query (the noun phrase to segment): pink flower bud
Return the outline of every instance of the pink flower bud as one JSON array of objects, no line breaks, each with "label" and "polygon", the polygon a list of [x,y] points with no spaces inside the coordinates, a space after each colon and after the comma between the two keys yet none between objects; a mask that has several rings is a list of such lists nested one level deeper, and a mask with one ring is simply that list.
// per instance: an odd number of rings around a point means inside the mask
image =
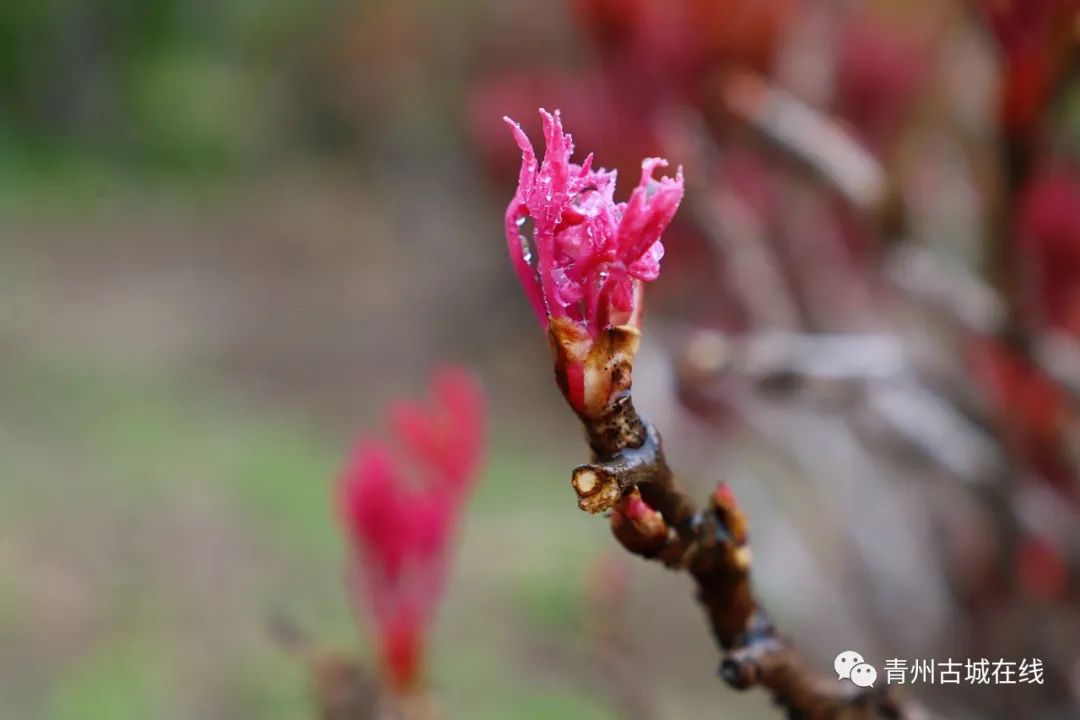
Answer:
[{"label": "pink flower bud", "polygon": [[[644,159],[639,183],[626,203],[614,202],[616,173],[592,168],[591,154],[579,166],[569,161],[573,152],[572,137],[564,132],[558,110],[554,115],[541,110],[546,146],[543,162],[539,164],[530,141],[518,125],[506,117],[523,155],[517,191],[506,212],[506,236],[511,257],[523,288],[544,328],[551,318],[569,319],[595,340],[604,328],[622,324],[640,325],[640,284],[657,278],[664,249],[660,238],[676,212],[684,192],[681,167],[674,178],[653,179],[656,168],[668,165],[662,158]],[[531,235],[523,231],[528,221],[533,224]]]},{"label": "pink flower bud", "polygon": [[668,163],[656,157],[643,160],[640,181],[625,204],[614,202],[616,172],[593,168],[591,154],[579,165],[572,163],[573,145],[571,137],[564,132],[558,110],[554,115],[541,110],[546,146],[543,162],[539,162],[527,136],[517,124],[505,117],[522,152],[518,188],[505,213],[505,230],[510,256],[526,294],[553,345],[561,390],[580,416],[597,416],[627,389],[641,321],[644,283],[657,278],[664,251],[660,238],[672,220],[684,193],[681,167],[674,178],[653,179],[654,171]]}]

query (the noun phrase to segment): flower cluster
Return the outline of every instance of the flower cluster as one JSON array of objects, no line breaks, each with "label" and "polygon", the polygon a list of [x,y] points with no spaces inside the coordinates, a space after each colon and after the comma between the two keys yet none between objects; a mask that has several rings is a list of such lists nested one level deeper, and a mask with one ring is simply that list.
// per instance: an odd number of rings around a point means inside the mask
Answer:
[{"label": "flower cluster", "polygon": [[454,528],[477,472],[483,445],[484,403],[482,391],[476,379],[460,369],[443,369],[433,381],[429,407],[402,401],[389,408],[395,442],[366,438],[359,440],[339,484],[339,510],[355,554],[349,581],[356,595],[362,595],[375,623],[382,669],[389,685],[400,690],[414,686],[420,679],[426,628],[441,598]]},{"label": "flower cluster", "polygon": [[[620,327],[640,329],[643,283],[657,278],[664,249],[660,238],[675,214],[684,193],[681,167],[674,178],[653,179],[655,170],[668,164],[658,157],[643,160],[640,181],[625,204],[614,201],[616,172],[592,168],[592,154],[579,165],[570,161],[574,149],[571,136],[564,132],[558,110],[553,114],[541,110],[546,149],[540,164],[528,138],[518,125],[506,117],[523,155],[517,190],[506,211],[505,226],[508,247],[516,272],[540,321],[566,353],[564,393],[579,413],[591,414],[608,399],[611,382],[590,377],[587,359],[607,330]],[[531,233],[525,229],[531,220]]]}]

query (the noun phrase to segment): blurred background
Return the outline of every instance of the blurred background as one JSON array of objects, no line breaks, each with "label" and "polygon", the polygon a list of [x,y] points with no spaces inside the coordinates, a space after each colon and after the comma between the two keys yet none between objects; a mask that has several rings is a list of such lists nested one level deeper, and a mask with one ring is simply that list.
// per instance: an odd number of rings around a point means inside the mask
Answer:
[{"label": "blurred background", "polygon": [[[271,638],[269,618],[288,615],[318,643],[364,653],[341,586],[345,555],[330,497],[352,436],[379,423],[386,400],[422,391],[431,368],[448,360],[476,367],[492,401],[490,457],[460,539],[459,555],[432,645],[432,684],[451,718],[626,718],[627,663],[640,718],[776,718],[763,693],[736,695],[716,677],[717,658],[686,578],[614,554],[606,523],[576,510],[568,473],[586,455],[579,428],[553,384],[547,348],[506,259],[501,216],[514,188],[519,155],[500,117],[514,116],[539,143],[537,107],[559,108],[581,151],[622,172],[624,199],[642,157],[659,154],[685,166],[687,196],[666,241],[665,272],[651,292],[634,398],[664,433],[673,467],[701,495],[725,477],[751,516],[757,586],[781,627],[825,675],[838,651],[857,649],[881,671],[887,658],[1043,660],[1044,685],[911,686],[931,707],[958,718],[1075,718],[1080,711],[1080,548],[1077,399],[1080,386],[1080,113],[1074,0],[597,0],[327,1],[42,0],[0,5],[0,672],[0,715],[38,719],[313,718],[302,667]],[[616,625],[603,637],[582,631],[597,612]]]}]

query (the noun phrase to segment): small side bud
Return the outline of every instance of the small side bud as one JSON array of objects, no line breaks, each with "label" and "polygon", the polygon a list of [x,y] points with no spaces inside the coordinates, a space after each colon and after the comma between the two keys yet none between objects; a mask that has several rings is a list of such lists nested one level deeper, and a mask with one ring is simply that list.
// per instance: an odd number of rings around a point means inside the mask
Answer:
[{"label": "small side bud", "polygon": [[642,500],[639,489],[634,488],[621,499],[615,507],[611,517],[612,532],[622,545],[635,554],[651,557],[660,553],[668,543],[668,528],[661,515]]}]

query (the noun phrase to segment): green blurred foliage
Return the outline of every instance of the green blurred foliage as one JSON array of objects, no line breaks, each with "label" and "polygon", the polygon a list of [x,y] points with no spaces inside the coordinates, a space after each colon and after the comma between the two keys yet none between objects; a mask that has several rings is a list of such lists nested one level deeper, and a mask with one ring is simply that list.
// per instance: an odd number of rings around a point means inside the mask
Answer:
[{"label": "green blurred foliage", "polygon": [[45,706],[42,716],[50,720],[79,720],[89,717],[112,718],[118,720],[168,716],[168,706],[164,689],[167,681],[163,667],[152,645],[125,640],[118,645],[100,648],[71,671],[69,676],[52,690],[44,701]]},{"label": "green blurred foliage", "polygon": [[288,118],[280,113],[282,90],[290,75],[284,69],[297,62],[296,48],[305,47],[306,30],[315,27],[328,5],[292,0],[226,0],[198,3],[185,0],[36,0],[0,4],[0,152],[7,160],[35,167],[63,161],[67,155],[97,155],[137,164],[196,169],[229,167],[257,155],[287,124]]}]

